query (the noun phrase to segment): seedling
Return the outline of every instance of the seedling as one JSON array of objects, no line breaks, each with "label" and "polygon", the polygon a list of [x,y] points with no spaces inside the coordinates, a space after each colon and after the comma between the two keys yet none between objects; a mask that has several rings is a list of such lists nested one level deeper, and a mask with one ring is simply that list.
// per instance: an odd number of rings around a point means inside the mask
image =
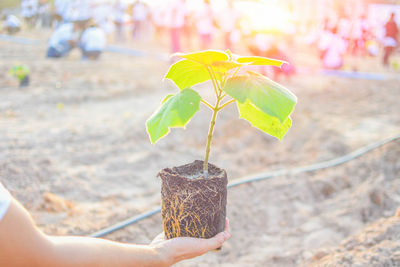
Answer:
[{"label": "seedling", "polygon": [[[183,59],[171,66],[164,78],[172,80],[176,84],[180,91],[174,95],[166,95],[160,106],[148,120],[146,124],[148,133],[153,144],[169,133],[171,127],[185,127],[198,110],[201,103],[211,110],[212,114],[207,137],[204,161],[198,161],[178,167],[166,168],[160,171],[158,175],[162,180],[161,192],[162,196],[161,213],[163,220],[163,228],[167,238],[182,236],[209,238],[223,230],[225,225],[227,190],[227,172],[209,163],[210,150],[217,114],[223,109],[232,103],[236,103],[241,118],[247,120],[255,127],[281,140],[292,125],[290,117],[297,100],[296,96],[281,85],[254,71],[239,72],[252,65],[269,65],[279,67],[286,62],[262,57],[244,57],[233,55],[228,51],[214,51],[210,50],[186,54],[176,54]],[[210,80],[215,94],[214,104],[200,96],[193,86]]]},{"label": "seedling", "polygon": [[9,74],[17,78],[21,87],[24,86],[28,86],[29,84],[29,76],[30,72],[29,67],[23,64],[19,64],[21,65],[15,65],[9,70]]},{"label": "seedling", "polygon": [[[256,56],[245,57],[233,55],[228,51],[214,51],[210,50],[186,54],[175,54],[183,59],[172,65],[164,77],[173,81],[181,91],[176,94],[166,96],[158,110],[153,114],[147,122],[147,131],[153,144],[169,133],[171,127],[185,127],[186,125],[199,109],[200,102],[212,111],[205,151],[203,171],[206,178],[208,174],[208,164],[211,145],[217,114],[231,103],[236,103],[239,111],[240,117],[248,121],[255,127],[281,140],[291,126],[292,122],[289,116],[293,110],[297,100],[296,96],[283,86],[254,71],[239,74],[240,70],[251,65],[267,65],[280,67],[286,62],[279,60]],[[211,80],[216,99],[214,106],[210,101],[203,99],[197,91],[192,88],[193,86]]]}]

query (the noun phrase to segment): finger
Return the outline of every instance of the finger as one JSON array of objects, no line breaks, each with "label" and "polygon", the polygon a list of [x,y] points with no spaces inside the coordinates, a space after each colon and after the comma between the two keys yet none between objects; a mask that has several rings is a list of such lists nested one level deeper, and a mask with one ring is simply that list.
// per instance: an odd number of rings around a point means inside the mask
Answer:
[{"label": "finger", "polygon": [[[168,241],[172,241],[175,245],[174,251],[176,255],[175,258],[180,260],[187,259],[202,255],[210,251],[220,248],[225,241],[230,237],[229,233],[224,231],[209,239],[204,239],[185,237],[175,238]],[[182,244],[186,244],[183,247]]]},{"label": "finger", "polygon": [[205,240],[206,242],[207,240],[207,245],[209,250],[213,250],[221,247],[224,242],[230,238],[230,233],[226,231],[224,231],[209,239]]},{"label": "finger", "polygon": [[225,227],[224,231],[229,233],[230,231],[229,218],[226,217],[225,223]]}]

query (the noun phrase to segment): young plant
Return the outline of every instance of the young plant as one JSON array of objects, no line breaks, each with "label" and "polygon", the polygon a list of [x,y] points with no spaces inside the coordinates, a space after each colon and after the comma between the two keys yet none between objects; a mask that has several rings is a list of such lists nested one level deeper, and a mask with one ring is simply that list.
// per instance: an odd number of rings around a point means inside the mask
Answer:
[{"label": "young plant", "polygon": [[[224,108],[232,103],[236,103],[241,118],[247,120],[255,127],[281,140],[291,126],[292,122],[289,116],[292,112],[297,101],[296,96],[283,86],[254,71],[238,72],[250,65],[266,65],[280,67],[286,62],[279,60],[262,57],[250,56],[239,56],[231,54],[230,51],[220,51],[209,50],[185,54],[175,54],[183,59],[171,65],[165,77],[173,81],[180,90],[176,95],[171,94],[166,96],[159,107],[146,122],[147,131],[153,144],[169,133],[171,127],[185,127],[198,110],[201,102],[212,111],[212,115],[209,127],[205,151],[203,170],[203,175],[206,179],[208,175],[208,163],[211,145],[217,114]],[[211,80],[213,90],[215,94],[215,105],[211,104],[210,100],[203,99],[197,91],[192,88],[193,86]]]},{"label": "young plant", "polygon": [[19,64],[21,65],[15,65],[9,70],[9,74],[17,78],[20,84],[20,86],[25,86],[29,84],[29,76],[30,72],[29,67],[23,64]]}]

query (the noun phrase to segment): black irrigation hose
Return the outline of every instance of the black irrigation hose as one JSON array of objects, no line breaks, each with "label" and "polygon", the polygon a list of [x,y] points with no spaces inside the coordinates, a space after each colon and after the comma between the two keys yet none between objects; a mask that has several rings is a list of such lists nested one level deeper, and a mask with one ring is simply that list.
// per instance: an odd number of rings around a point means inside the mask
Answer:
[{"label": "black irrigation hose", "polygon": [[[340,165],[350,161],[358,157],[384,145],[395,140],[400,139],[400,134],[395,136],[370,144],[354,151],[346,155],[330,160],[314,164],[296,168],[279,170],[271,172],[264,173],[260,173],[256,175],[248,176],[236,180],[228,184],[228,188],[235,187],[244,184],[263,180],[273,178],[278,176],[291,175],[307,172],[311,172]],[[132,217],[96,232],[90,235],[92,237],[102,237],[106,235],[121,229],[145,219],[154,215],[160,212],[160,207],[156,208],[136,216]]]}]

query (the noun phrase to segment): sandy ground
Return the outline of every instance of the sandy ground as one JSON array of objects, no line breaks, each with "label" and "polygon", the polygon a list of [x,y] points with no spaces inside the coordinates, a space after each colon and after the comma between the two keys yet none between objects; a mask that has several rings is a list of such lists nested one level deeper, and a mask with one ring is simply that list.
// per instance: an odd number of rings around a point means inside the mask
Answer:
[{"label": "sandy ground", "polygon": [[[31,213],[41,229],[50,234],[88,234],[133,215],[152,209],[160,205],[160,182],[155,176],[161,168],[181,165],[203,157],[210,112],[203,107],[186,129],[175,129],[155,146],[151,145],[145,130],[145,122],[159,104],[164,95],[177,91],[169,81],[161,82],[169,64],[156,59],[138,58],[108,53],[98,62],[83,62],[79,60],[79,54],[76,50],[67,59],[49,60],[44,58],[45,45],[31,46],[0,42],[0,180]],[[176,266],[353,266],[350,261],[332,263],[337,252],[343,257],[361,258],[370,249],[376,248],[377,264],[367,266],[400,266],[398,238],[394,241],[392,233],[382,234],[373,247],[365,245],[356,237],[368,225],[376,221],[369,229],[378,232],[381,222],[396,224],[396,233],[398,237],[398,217],[392,217],[400,206],[400,140],[386,145],[349,163],[337,167],[316,172],[276,178],[230,189],[228,197],[228,215],[231,222],[232,238],[219,253],[211,253],[194,260],[181,263]],[[305,165],[341,156],[365,145],[400,133],[400,84],[399,80],[375,81],[352,80],[303,74],[282,82],[298,96],[299,101],[293,116],[293,126],[282,143],[251,127],[247,122],[238,119],[236,108],[232,105],[218,117],[210,161],[227,170],[230,180],[255,173]],[[113,240],[147,244],[161,230],[161,217],[157,215],[106,237]],[[17,81],[7,75],[8,70],[16,61],[28,64],[32,71],[30,88],[18,88]],[[346,238],[360,244],[356,254],[353,247],[346,246]],[[210,96],[204,87],[199,92],[206,97]],[[372,70],[377,61],[368,60]]]}]

